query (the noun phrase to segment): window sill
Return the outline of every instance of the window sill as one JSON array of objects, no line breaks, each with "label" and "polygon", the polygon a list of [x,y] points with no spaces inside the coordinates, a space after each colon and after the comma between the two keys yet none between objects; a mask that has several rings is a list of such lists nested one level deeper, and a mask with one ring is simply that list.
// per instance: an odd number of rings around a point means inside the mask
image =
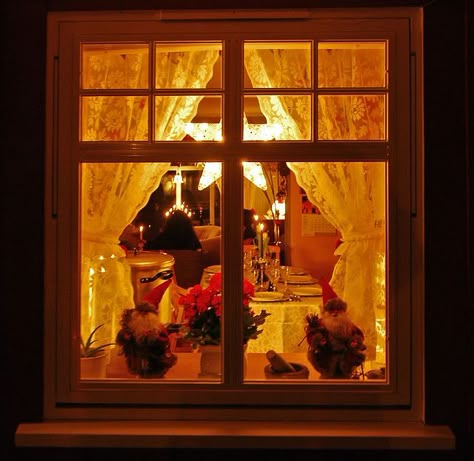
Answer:
[{"label": "window sill", "polygon": [[53,422],[29,423],[20,424],[16,433],[16,445],[23,447],[132,447],[155,448],[213,448],[310,449],[441,450],[455,449],[455,437],[447,426],[428,426],[421,423],[339,422],[204,421],[55,421]]}]

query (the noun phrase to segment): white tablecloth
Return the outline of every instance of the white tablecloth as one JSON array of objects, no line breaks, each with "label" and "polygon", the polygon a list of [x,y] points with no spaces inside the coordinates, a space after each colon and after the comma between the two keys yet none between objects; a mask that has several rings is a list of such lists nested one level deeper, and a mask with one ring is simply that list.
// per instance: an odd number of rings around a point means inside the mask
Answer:
[{"label": "white tablecloth", "polygon": [[306,315],[310,313],[320,314],[321,297],[305,297],[300,301],[268,302],[251,302],[250,306],[257,313],[264,309],[271,314],[262,326],[263,331],[256,340],[249,340],[247,352],[259,352],[264,353],[271,349],[278,353],[299,352],[305,352],[307,348],[307,343],[305,339]]}]

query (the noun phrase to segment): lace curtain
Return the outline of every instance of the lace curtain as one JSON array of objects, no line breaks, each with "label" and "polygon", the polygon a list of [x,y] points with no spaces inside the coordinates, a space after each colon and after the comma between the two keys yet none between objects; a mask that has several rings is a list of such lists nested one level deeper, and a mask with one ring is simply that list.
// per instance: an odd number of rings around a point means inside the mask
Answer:
[{"label": "lace curtain", "polygon": [[374,359],[377,342],[376,317],[379,314],[385,317],[385,183],[384,163],[380,162],[326,162],[296,163],[288,162],[288,166],[295,174],[297,182],[306,192],[310,201],[318,206],[322,215],[342,234],[342,243],[335,252],[339,257],[334,269],[330,283],[338,295],[348,303],[348,312],[353,320],[364,332],[368,349],[368,359]]},{"label": "lace curtain", "polygon": [[[245,50],[245,67],[254,88],[311,88],[311,71],[307,53],[303,50],[259,50],[250,48]],[[265,96],[259,95],[258,99],[260,107],[269,125],[278,125],[282,127],[282,131],[277,138],[282,140],[301,139],[310,139],[311,115],[310,99],[306,96],[283,96],[271,95]]]},{"label": "lace curtain", "polygon": [[[122,309],[133,306],[133,289],[129,267],[118,244],[120,234],[147,202],[151,194],[159,185],[162,177],[169,167],[170,163],[87,163],[82,166],[82,266],[81,293],[81,334],[86,337],[96,325],[104,323],[100,331],[100,338],[114,339],[119,326]],[[88,110],[86,140],[102,141],[115,140],[128,141],[148,139],[147,105],[143,97],[111,97],[98,97]],[[175,53],[171,56],[161,53],[158,65],[168,71],[159,73],[157,86],[167,88],[205,86],[212,76],[213,66],[219,55],[216,50]],[[84,76],[98,88],[131,88],[140,84],[144,60],[138,58],[126,59],[121,54],[119,59],[112,59],[106,54],[102,56],[94,56],[90,72],[95,75]],[[161,97],[157,104],[155,123],[156,138],[160,140],[180,140],[185,136],[184,127],[196,113],[201,98],[194,97]],[[107,82],[114,75],[113,85]]]},{"label": "lace curtain", "polygon": [[147,202],[151,194],[158,186],[162,176],[168,169],[169,163],[115,163],[99,164],[87,163],[82,166],[82,295],[81,318],[81,335],[86,336],[99,324],[104,323],[104,327],[98,332],[99,336],[109,340],[114,338],[119,327],[120,315],[124,308],[133,306],[133,289],[129,266],[119,245],[119,237],[123,230],[134,218],[138,212]]},{"label": "lace curtain", "polygon": [[[374,359],[377,345],[376,316],[379,312],[385,316],[385,174],[384,163],[346,162],[287,162],[288,166],[295,174],[297,182],[306,192],[310,201],[317,205],[323,216],[341,232],[343,243],[336,251],[340,257],[334,269],[330,283],[338,294],[348,303],[348,310],[352,318],[364,331],[368,348],[367,359]],[[308,55],[294,50],[254,50],[247,55],[245,64],[254,87],[285,87],[285,81],[300,82],[302,88],[309,87],[310,75]],[[331,99],[319,115],[318,126],[325,134],[325,139],[344,139],[343,133],[350,132],[356,140],[358,132],[371,139],[377,139],[380,126],[373,128],[371,113],[358,111],[358,98],[343,101],[349,104],[345,112],[331,112]],[[284,139],[305,139],[307,122],[306,117],[310,115],[310,109],[301,100],[299,105],[290,107],[285,96],[259,97],[260,107],[269,123],[282,123]],[[331,72],[331,86],[340,87],[347,86],[348,79],[355,86],[354,76],[370,70],[370,65],[361,66],[360,52],[357,59],[350,53],[342,53],[333,65],[337,72]],[[280,76],[274,69],[286,70],[289,74]]]}]

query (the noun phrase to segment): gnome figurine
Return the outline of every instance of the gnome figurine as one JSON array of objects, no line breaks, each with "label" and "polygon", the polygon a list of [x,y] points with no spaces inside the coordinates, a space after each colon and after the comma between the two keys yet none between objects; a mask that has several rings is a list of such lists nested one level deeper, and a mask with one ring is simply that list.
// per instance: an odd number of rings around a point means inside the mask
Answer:
[{"label": "gnome figurine", "polygon": [[309,345],[307,355],[309,361],[324,379],[347,379],[353,377],[354,372],[365,360],[365,353],[364,336],[361,330],[352,322],[347,313],[347,304],[333,290],[327,281],[323,277],[320,281],[323,293],[323,306],[320,318],[317,314],[309,314],[306,318],[307,322],[306,331],[306,338]]},{"label": "gnome figurine", "polygon": [[161,377],[177,362],[177,357],[170,350],[170,342],[167,329],[159,320],[158,306],[166,290],[172,281],[168,280],[151,290],[135,308],[127,309],[123,311],[120,324],[121,328],[118,333],[116,339],[117,344],[121,346],[121,353],[125,355],[128,369],[130,373],[139,375],[141,377]]}]

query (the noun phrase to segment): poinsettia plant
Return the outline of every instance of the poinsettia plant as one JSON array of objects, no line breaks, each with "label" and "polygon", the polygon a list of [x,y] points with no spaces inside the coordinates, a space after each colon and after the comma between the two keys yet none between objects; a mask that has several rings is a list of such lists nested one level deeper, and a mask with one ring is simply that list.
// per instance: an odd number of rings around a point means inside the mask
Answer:
[{"label": "poinsettia plant", "polygon": [[[222,280],[221,273],[216,273],[210,278],[208,286],[204,288],[200,285],[196,285],[190,288],[186,294],[180,297],[179,302],[184,308],[183,318],[184,322],[185,337],[196,347],[200,345],[217,345],[221,343],[222,291],[221,293]],[[266,317],[271,314],[263,310],[257,315],[250,307],[249,302],[255,291],[254,285],[248,280],[244,278],[243,285],[243,344],[247,344],[250,339],[256,339],[261,332],[260,326],[264,324]]]}]

